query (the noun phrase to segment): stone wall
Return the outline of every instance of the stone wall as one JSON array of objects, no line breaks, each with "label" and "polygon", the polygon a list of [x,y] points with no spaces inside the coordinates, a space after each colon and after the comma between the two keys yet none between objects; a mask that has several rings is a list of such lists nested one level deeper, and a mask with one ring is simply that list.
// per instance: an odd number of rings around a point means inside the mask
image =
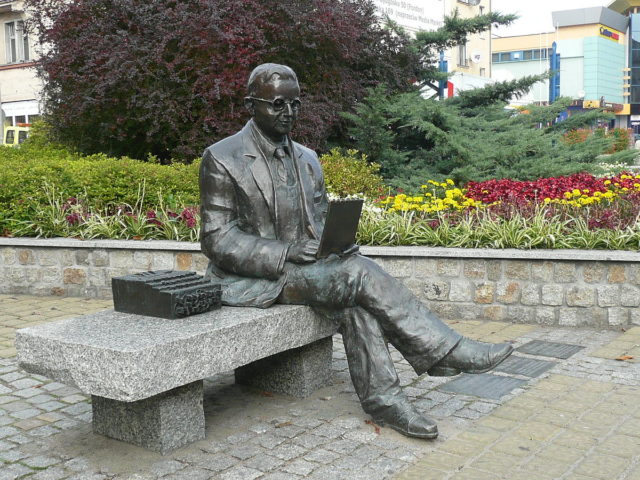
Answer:
[{"label": "stone wall", "polygon": [[[515,250],[457,249],[413,247],[363,247],[362,252],[377,261],[392,275],[402,281],[444,319],[473,319],[570,326],[611,326],[640,325],[640,254],[633,252],[564,250],[519,251]],[[157,269],[193,270],[203,274],[208,260],[200,253],[198,244],[163,241],[82,241],[70,239],[22,239],[0,238],[0,293],[25,293],[39,295],[62,295],[107,298],[111,296],[110,277],[136,272]]]}]

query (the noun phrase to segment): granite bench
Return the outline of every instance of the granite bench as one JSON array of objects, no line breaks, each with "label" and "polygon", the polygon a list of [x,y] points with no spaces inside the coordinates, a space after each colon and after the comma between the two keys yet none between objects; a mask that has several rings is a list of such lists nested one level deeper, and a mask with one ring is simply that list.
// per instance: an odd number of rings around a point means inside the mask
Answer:
[{"label": "granite bench", "polygon": [[309,307],[277,305],[267,309],[229,307],[177,320],[169,320],[117,312],[111,310],[17,330],[16,337],[18,362],[22,369],[78,388],[92,398],[93,432],[164,453],[204,438],[203,379],[219,373],[235,370],[236,382],[268,391],[303,397],[328,384],[331,370],[332,336],[338,329],[333,321],[315,313]]}]

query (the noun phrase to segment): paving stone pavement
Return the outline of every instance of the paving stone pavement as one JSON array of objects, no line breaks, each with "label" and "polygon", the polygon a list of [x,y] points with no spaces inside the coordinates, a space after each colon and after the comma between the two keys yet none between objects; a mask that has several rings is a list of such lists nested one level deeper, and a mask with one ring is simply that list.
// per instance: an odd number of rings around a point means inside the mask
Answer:
[{"label": "paving stone pavement", "polygon": [[339,335],[334,339],[333,384],[302,400],[234,385],[232,372],[205,380],[206,439],[164,456],[91,433],[90,400],[78,390],[20,370],[16,365],[13,341],[15,328],[111,308],[111,302],[70,298],[0,295],[0,479],[88,479],[138,480],[217,479],[225,480],[354,479],[484,479],[640,480],[640,366],[636,363],[640,339],[640,326],[624,331],[560,328],[477,321],[450,322],[454,328],[471,337],[487,341],[513,341],[516,348],[536,339],[585,347],[567,360],[516,353],[521,358],[556,362],[554,367],[534,378],[515,373],[491,372],[493,376],[520,380],[522,384],[498,400],[443,391],[444,384],[461,377],[445,378],[417,377],[397,352],[392,351],[406,393],[419,409],[437,419],[441,435],[435,442],[409,439],[389,429],[376,427],[362,411],[351,385],[344,350]]}]

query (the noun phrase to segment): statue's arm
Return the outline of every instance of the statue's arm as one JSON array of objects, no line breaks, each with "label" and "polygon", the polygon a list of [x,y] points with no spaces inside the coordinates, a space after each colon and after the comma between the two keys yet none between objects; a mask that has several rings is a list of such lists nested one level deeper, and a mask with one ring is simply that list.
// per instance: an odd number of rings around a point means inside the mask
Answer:
[{"label": "statue's arm", "polygon": [[262,278],[277,279],[283,271],[289,245],[278,240],[265,238],[245,232],[238,225],[238,200],[232,179],[224,165],[220,162],[207,150],[204,155],[200,170],[201,222],[201,247],[204,254],[223,270],[243,276]]}]

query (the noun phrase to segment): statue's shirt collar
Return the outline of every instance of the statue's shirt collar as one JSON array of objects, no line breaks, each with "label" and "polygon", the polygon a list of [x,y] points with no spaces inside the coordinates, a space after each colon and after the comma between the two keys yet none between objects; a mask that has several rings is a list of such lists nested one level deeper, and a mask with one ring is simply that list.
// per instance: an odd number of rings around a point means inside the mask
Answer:
[{"label": "statue's shirt collar", "polygon": [[288,136],[283,136],[281,142],[275,143],[265,135],[262,132],[252,119],[250,122],[250,126],[253,139],[266,158],[270,160],[274,157],[274,153],[277,148],[283,148],[286,154],[291,155]]}]

